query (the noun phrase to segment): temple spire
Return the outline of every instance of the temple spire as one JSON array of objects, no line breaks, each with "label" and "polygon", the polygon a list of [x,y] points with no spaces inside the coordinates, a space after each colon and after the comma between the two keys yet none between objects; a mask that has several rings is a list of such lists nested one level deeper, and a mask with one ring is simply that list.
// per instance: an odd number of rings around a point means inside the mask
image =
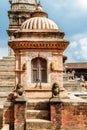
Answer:
[{"label": "temple spire", "polygon": [[39,11],[43,11],[43,10],[40,0],[37,4],[37,10]]}]

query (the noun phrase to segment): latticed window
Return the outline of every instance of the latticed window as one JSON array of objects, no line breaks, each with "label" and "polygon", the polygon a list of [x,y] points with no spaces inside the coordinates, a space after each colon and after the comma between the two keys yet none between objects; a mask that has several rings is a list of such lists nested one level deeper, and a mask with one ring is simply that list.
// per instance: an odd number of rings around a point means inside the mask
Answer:
[{"label": "latticed window", "polygon": [[18,17],[14,16],[13,19],[13,23],[18,23],[19,20]]},{"label": "latticed window", "polygon": [[34,59],[33,59],[31,63],[32,63],[32,82],[34,83],[35,82],[39,82],[46,83],[47,81],[47,61],[45,59],[41,58],[36,58]]},{"label": "latticed window", "polygon": [[25,22],[26,20],[27,19],[23,16],[22,18],[21,16],[21,23]]}]

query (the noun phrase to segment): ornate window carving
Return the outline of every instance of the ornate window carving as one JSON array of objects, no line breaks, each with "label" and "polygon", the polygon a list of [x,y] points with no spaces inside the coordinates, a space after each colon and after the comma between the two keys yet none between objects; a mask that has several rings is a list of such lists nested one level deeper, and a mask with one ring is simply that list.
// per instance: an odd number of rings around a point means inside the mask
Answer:
[{"label": "ornate window carving", "polygon": [[13,23],[18,23],[19,20],[18,17],[14,16],[13,17]]},{"label": "ornate window carving", "polygon": [[34,83],[35,82],[39,82],[46,83],[47,81],[47,61],[45,59],[41,58],[38,57],[38,58],[33,59],[31,63],[32,65],[32,82]]},{"label": "ornate window carving", "polygon": [[26,20],[26,19],[23,15],[21,18],[21,23],[25,22]]}]

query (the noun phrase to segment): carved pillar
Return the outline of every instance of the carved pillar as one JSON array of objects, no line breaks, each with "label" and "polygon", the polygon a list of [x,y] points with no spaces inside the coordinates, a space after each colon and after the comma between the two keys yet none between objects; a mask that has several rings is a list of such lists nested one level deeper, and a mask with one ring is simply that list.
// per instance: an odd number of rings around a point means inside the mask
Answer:
[{"label": "carved pillar", "polygon": [[15,54],[16,64],[16,72],[15,70],[16,74],[16,85],[19,84],[21,84],[21,53],[19,52]]}]

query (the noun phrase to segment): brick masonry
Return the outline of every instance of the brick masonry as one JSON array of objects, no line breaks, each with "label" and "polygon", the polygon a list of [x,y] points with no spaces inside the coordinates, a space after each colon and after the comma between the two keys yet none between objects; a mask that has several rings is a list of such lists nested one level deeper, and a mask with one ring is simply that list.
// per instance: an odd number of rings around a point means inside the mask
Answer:
[{"label": "brick masonry", "polygon": [[53,123],[53,129],[51,130],[87,130],[87,103],[83,101],[84,102],[80,102],[78,101],[75,105],[75,102],[67,102],[59,101],[57,102],[51,102],[50,106],[51,116],[51,120]]},{"label": "brick masonry", "polygon": [[15,101],[14,106],[14,120],[15,118],[14,125],[14,130],[25,130],[26,114],[25,115],[26,109],[26,101],[24,100],[20,101],[20,99],[19,99]]},{"label": "brick masonry", "polygon": [[0,108],[0,130],[2,128],[3,124],[3,110],[4,109]]},{"label": "brick masonry", "polygon": [[14,104],[11,102],[5,102],[5,104],[3,110],[3,127],[5,124],[9,124],[9,127],[12,128],[13,128],[14,124]]}]

